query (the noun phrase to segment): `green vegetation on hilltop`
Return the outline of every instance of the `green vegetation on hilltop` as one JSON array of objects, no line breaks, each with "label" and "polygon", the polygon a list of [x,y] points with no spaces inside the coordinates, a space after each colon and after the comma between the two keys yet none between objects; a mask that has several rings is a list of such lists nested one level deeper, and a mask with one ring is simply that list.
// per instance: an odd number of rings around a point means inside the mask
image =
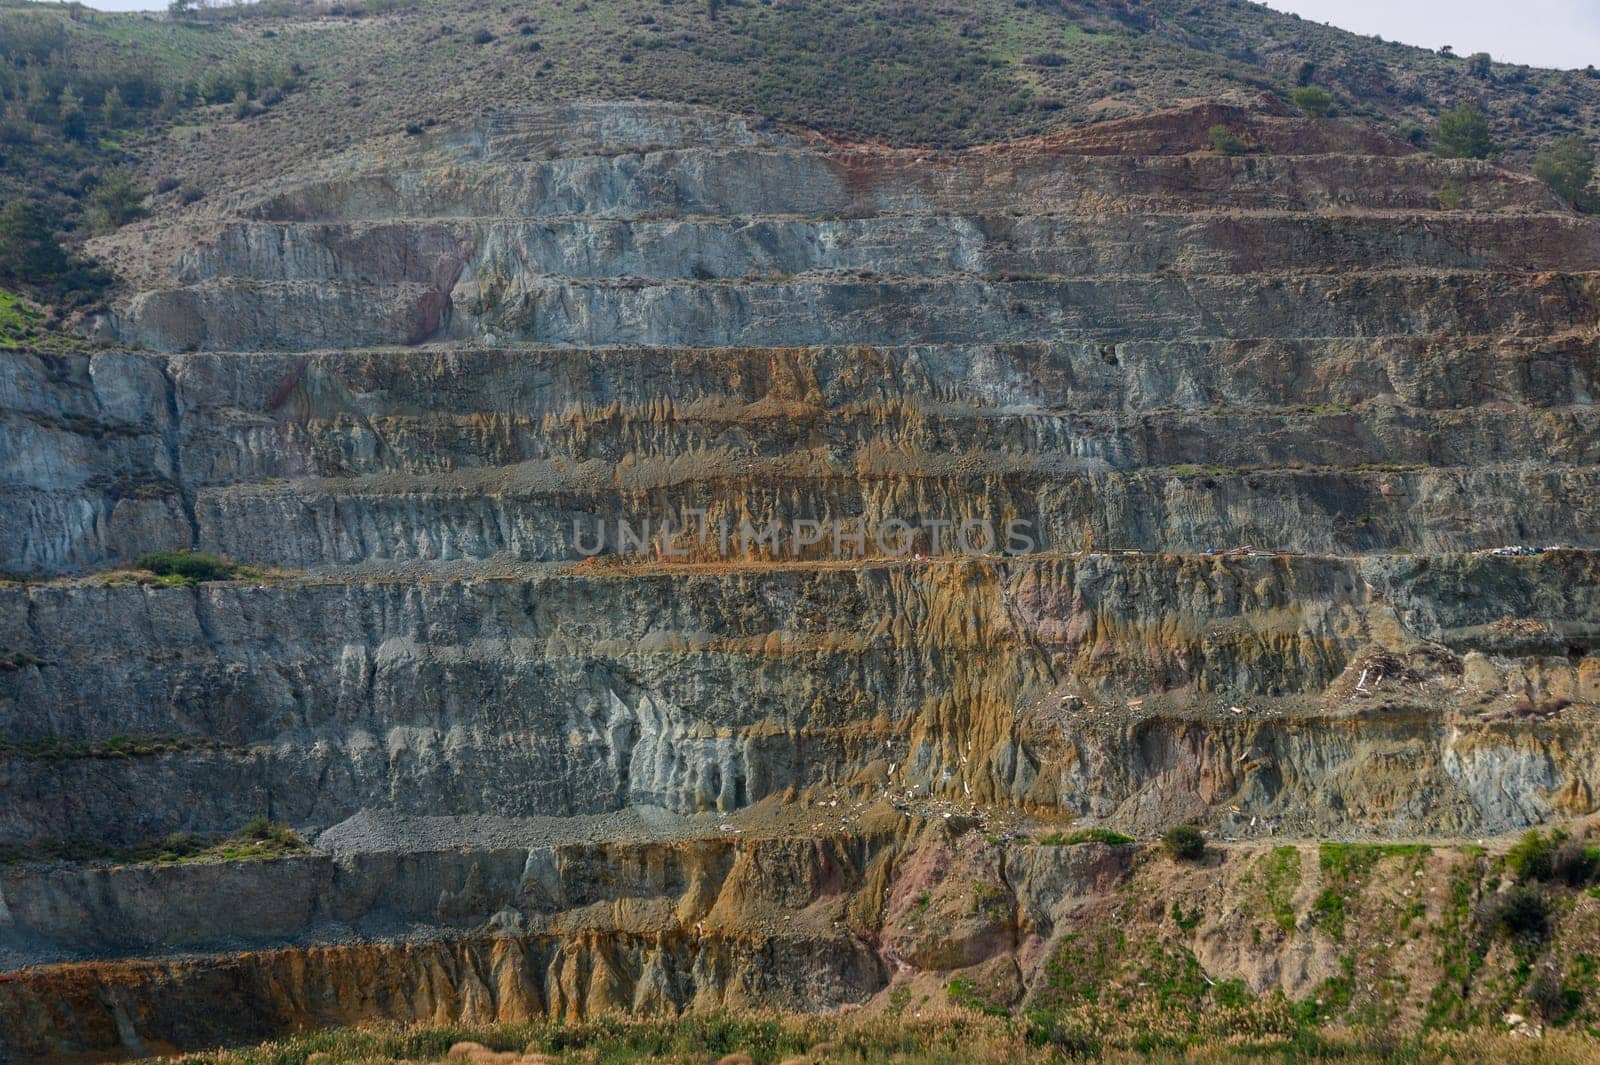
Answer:
[{"label": "green vegetation on hilltop", "polygon": [[[296,83],[291,64],[255,66],[260,51],[236,35],[210,33],[143,16],[100,13],[76,4],[28,4],[0,1],[0,272],[0,284],[37,302],[43,313],[23,331],[11,320],[0,321],[0,347],[57,348],[60,316],[95,306],[104,294],[111,277],[82,255],[78,247],[88,233],[110,231],[146,215],[151,187],[135,168],[161,170],[151,135],[188,120],[213,121],[212,115],[199,114],[207,105],[244,96],[258,112],[257,100],[276,104]],[[202,192],[170,176],[158,176],[154,191],[188,203]]]},{"label": "green vegetation on hilltop", "polygon": [[1239,0],[1200,5],[1183,0],[957,0],[934,6],[887,0],[725,0],[718,4],[677,0],[642,5],[629,0],[346,0],[280,0],[200,9],[174,16],[102,14],[67,5],[17,4],[0,8],[8,56],[23,59],[0,83],[10,122],[64,129],[61,94],[69,90],[86,133],[72,144],[114,139],[153,120],[233,123],[238,98],[274,108],[305,87],[318,106],[295,109],[308,140],[337,143],[366,132],[397,132],[433,118],[536,99],[641,96],[705,103],[857,137],[944,147],[1012,137],[1238,90],[1267,91],[1318,115],[1336,109],[1406,129],[1431,126],[1446,110],[1468,99],[1483,108],[1507,148],[1529,158],[1538,145],[1600,130],[1600,71],[1548,71],[1450,55],[1359,36]]}]

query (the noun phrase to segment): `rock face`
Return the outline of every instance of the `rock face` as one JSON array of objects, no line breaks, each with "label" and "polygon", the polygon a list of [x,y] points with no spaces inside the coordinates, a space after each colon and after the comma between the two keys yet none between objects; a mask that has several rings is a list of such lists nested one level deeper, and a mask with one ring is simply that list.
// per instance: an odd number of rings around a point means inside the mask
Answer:
[{"label": "rock face", "polygon": [[[58,868],[0,878],[0,959],[55,965],[0,981],[1,1051],[17,1058],[191,1047],[317,1024],[863,1001],[910,974],[1012,964],[1002,1000],[1035,997],[1060,925],[1133,876],[1127,852],[986,845],[940,821],[1024,815],[1148,833],[1192,817],[1234,838],[1483,836],[1592,813],[1600,745],[1600,432],[1600,223],[1569,214],[1534,180],[1485,164],[1427,160],[1360,126],[1228,113],[1271,153],[1232,158],[1198,152],[1216,107],[958,154],[841,145],[675,104],[583,104],[515,116],[310,168],[298,183],[229,200],[225,213],[157,221],[106,243],[133,291],[97,328],[114,344],[94,357],[11,355],[0,361],[0,569],[32,580],[0,586],[0,845],[133,844],[175,832],[228,832],[261,813],[325,840],[313,856],[185,870]],[[222,554],[267,571],[250,580],[173,588],[91,575],[174,546]],[[507,824],[495,844],[373,843],[373,816]],[[916,885],[991,881],[1007,901],[928,929]],[[802,525],[924,523],[922,539],[846,552]],[[1028,533],[972,553],[953,534],[967,523]],[[1244,965],[1213,932],[1195,951],[1223,977]],[[744,524],[781,530],[778,549],[727,538]],[[1525,557],[1484,553],[1508,542],[1563,546]],[[642,811],[670,826],[644,840],[625,819]],[[226,985],[244,1005],[223,1016],[205,1006]]]}]

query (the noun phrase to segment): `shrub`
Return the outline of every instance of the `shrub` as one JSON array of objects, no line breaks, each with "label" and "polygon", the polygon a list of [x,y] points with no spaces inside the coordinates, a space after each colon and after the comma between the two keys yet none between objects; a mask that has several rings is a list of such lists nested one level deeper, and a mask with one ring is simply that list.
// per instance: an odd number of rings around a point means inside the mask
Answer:
[{"label": "shrub", "polygon": [[1552,858],[1552,878],[1574,887],[1583,887],[1600,869],[1600,848],[1578,839],[1569,839],[1560,844]]},{"label": "shrub", "polygon": [[1557,849],[1566,839],[1565,835],[1558,832],[1547,837],[1535,830],[1530,830],[1508,851],[1506,860],[1508,868],[1518,882],[1550,880],[1554,870],[1554,860]]},{"label": "shrub", "polygon": [[1493,926],[1495,930],[1514,939],[1530,940],[1542,940],[1548,931],[1549,906],[1543,896],[1536,890],[1523,886],[1517,886],[1508,892],[1495,903],[1493,911]]},{"label": "shrub", "polygon": [[1305,86],[1294,90],[1291,95],[1293,102],[1308,116],[1317,118],[1326,117],[1331,114],[1334,104],[1334,99],[1327,91],[1315,86]]},{"label": "shrub", "polygon": [[1539,152],[1533,168],[1534,173],[1559,196],[1576,206],[1585,209],[1594,209],[1597,199],[1588,189],[1596,174],[1596,151],[1581,135],[1572,135]]},{"label": "shrub", "polygon": [[1560,969],[1554,962],[1547,959],[1536,966],[1525,990],[1525,998],[1535,1014],[1548,1023],[1555,1023],[1565,1019],[1571,1007],[1562,984]]},{"label": "shrub", "polygon": [[1436,154],[1442,158],[1460,158],[1485,159],[1499,150],[1493,141],[1486,117],[1478,106],[1470,101],[1464,101],[1442,115],[1437,123],[1434,136]]},{"label": "shrub", "polygon": [[1168,829],[1162,838],[1163,846],[1167,853],[1176,860],[1187,861],[1195,861],[1203,857],[1205,849],[1205,842],[1203,834],[1198,826],[1193,824],[1181,824]]},{"label": "shrub", "polygon": [[162,577],[176,577],[188,583],[233,579],[239,569],[235,563],[214,555],[180,550],[150,553],[139,558],[135,563],[135,568],[145,570]]},{"label": "shrub", "polygon": [[1208,135],[1213,150],[1224,156],[1236,156],[1247,152],[1247,145],[1230,129],[1224,125],[1219,124],[1211,127]]}]

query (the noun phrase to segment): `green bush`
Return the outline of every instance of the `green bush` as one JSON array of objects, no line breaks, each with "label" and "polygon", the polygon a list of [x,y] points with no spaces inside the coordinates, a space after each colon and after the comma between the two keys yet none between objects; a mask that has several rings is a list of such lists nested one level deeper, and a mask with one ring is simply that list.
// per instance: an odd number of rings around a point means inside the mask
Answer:
[{"label": "green bush", "polygon": [[134,564],[134,568],[148,571],[162,577],[173,577],[187,583],[228,580],[237,575],[239,567],[230,560],[209,554],[180,550],[150,553],[139,558]]},{"label": "green bush", "polygon": [[303,846],[303,839],[288,825],[272,821],[264,815],[257,815],[245,824],[237,837],[245,841],[268,842],[275,843],[285,847],[294,847]]},{"label": "green bush", "polygon": [[1508,851],[1506,859],[1507,867],[1518,882],[1550,880],[1554,870],[1554,861],[1558,848],[1567,839],[1564,834],[1557,832],[1547,837],[1535,830],[1529,830]]},{"label": "green bush", "polygon": [[1327,91],[1315,86],[1305,86],[1294,90],[1291,95],[1293,102],[1308,116],[1317,118],[1326,117],[1331,114],[1334,106],[1334,99]]},{"label": "green bush", "polygon": [[1224,156],[1235,156],[1243,154],[1248,150],[1247,145],[1230,129],[1224,125],[1219,124],[1212,127],[1208,134],[1213,150]]},{"label": "green bush", "polygon": [[1549,905],[1539,892],[1525,886],[1517,886],[1500,898],[1494,906],[1493,921],[1495,930],[1514,939],[1527,940],[1542,940],[1548,931]]},{"label": "green bush", "polygon": [[1596,150],[1581,136],[1572,134],[1540,152],[1534,164],[1534,173],[1558,195],[1573,205],[1586,210],[1595,209],[1597,197],[1588,190],[1596,174]]},{"label": "green bush", "polygon": [[1181,824],[1168,829],[1162,838],[1163,845],[1167,853],[1176,860],[1195,861],[1203,857],[1205,850],[1204,835],[1198,826],[1193,824]]},{"label": "green bush", "polygon": [[1499,150],[1492,138],[1486,117],[1476,103],[1465,101],[1441,115],[1434,132],[1436,154],[1442,158],[1486,159]]}]

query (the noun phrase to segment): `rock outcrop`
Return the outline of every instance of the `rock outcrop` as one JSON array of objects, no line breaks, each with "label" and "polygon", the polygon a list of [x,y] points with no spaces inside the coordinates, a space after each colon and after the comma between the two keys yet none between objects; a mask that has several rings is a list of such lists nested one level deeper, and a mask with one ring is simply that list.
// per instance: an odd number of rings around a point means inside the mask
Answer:
[{"label": "rock outcrop", "polygon": [[[583,104],[517,115],[311,166],[299,180],[105,240],[131,291],[96,328],[109,346],[93,356],[7,355],[0,375],[0,568],[23,579],[0,587],[0,844],[29,852],[66,839],[127,846],[175,832],[225,833],[262,814],[323,840],[311,856],[193,868],[37,868],[0,877],[0,958],[51,965],[0,978],[1,1054],[31,1058],[192,1047],[326,1024],[860,1002],[926,974],[973,970],[1000,1001],[1034,1000],[1065,932],[1143,875],[1132,851],[985,841],[975,825],[1025,817],[1147,834],[1192,818],[1233,839],[1487,836],[1593,814],[1600,736],[1600,223],[1569,213],[1535,180],[1485,163],[1436,161],[1356,124],[1235,115],[1263,152],[1234,158],[1198,151],[1214,110],[1202,107],[1035,141],[948,153],[847,145],[675,104]],[[1301,996],[1332,971],[1328,943],[1243,959],[1214,922],[1183,946],[1209,968]],[[217,553],[256,568],[249,580],[174,586],[106,572],[172,547]],[[930,928],[921,917],[947,884],[993,883],[994,899]],[[847,550],[825,531],[899,521],[922,533]],[[455,817],[460,848],[405,842],[427,817]],[[1024,531],[972,548],[966,528]],[[778,543],[740,540],[743,525],[778,529]],[[489,822],[506,826],[495,845],[467,842]],[[370,818],[403,827],[379,847]]]}]

